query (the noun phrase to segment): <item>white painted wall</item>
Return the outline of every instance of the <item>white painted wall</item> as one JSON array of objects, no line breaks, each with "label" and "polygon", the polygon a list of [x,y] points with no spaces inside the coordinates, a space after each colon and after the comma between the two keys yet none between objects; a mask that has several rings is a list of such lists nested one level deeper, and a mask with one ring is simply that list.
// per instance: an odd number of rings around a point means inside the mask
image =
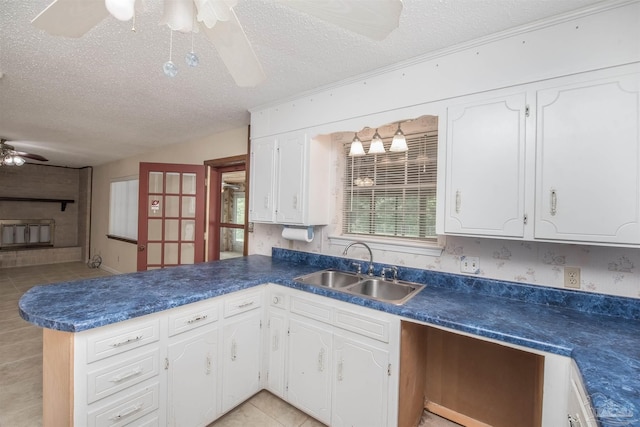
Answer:
[{"label": "white painted wall", "polygon": [[[640,1],[608,2],[575,14],[563,16],[530,26],[494,35],[370,74],[302,95],[280,103],[261,107],[252,111],[252,138],[278,134],[306,128],[311,136],[339,131],[353,131],[428,114],[443,116],[447,104],[456,97],[640,61]],[[603,247],[459,237],[447,237],[445,251],[439,256],[432,256],[401,253],[390,250],[376,250],[373,257],[378,262],[459,273],[460,255],[480,256],[481,276],[498,279],[561,287],[563,283],[562,266],[576,266],[582,268],[582,288],[594,292],[640,298],[640,253],[639,249]],[[339,234],[340,178],[340,163],[334,151],[332,186],[332,223],[325,227],[316,227],[316,237],[312,243],[291,242],[280,237],[282,226],[255,224],[255,230],[250,236],[250,253],[270,255],[272,246],[340,256],[344,247],[331,244],[328,235]],[[351,256],[364,258],[364,252],[354,251]],[[440,126],[440,136],[444,135],[444,126]]]}]

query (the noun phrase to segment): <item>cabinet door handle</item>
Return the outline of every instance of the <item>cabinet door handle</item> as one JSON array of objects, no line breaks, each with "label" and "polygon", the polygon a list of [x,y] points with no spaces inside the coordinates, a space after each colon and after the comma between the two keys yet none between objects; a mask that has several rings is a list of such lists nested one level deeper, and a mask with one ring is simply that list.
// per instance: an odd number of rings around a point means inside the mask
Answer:
[{"label": "cabinet door handle", "polygon": [[269,196],[264,196],[264,207],[265,209],[269,207]]},{"label": "cabinet door handle", "polygon": [[555,189],[551,189],[550,196],[551,197],[550,214],[553,216],[555,216],[557,212],[557,192]]},{"label": "cabinet door handle", "polygon": [[581,427],[581,424],[579,419],[577,415],[575,417],[570,414],[568,416],[568,421],[569,427]]},{"label": "cabinet door handle", "polygon": [[277,334],[273,336],[272,343],[272,351],[277,351],[279,347],[279,337]]},{"label": "cabinet door handle", "polygon": [[112,347],[119,347],[133,343],[139,341],[143,339],[143,335],[139,335],[125,340],[125,341],[116,342],[111,344]]},{"label": "cabinet door handle", "polygon": [[324,370],[324,355],[325,351],[324,348],[320,350],[318,357],[318,370],[319,372],[323,372]]},{"label": "cabinet door handle", "polygon": [[188,324],[192,324],[199,321],[204,320],[209,316],[205,314],[200,314],[198,315],[197,315],[187,321]]},{"label": "cabinet door handle", "polygon": [[231,350],[231,360],[234,361],[237,359],[237,347],[235,339],[233,341],[232,339]]},{"label": "cabinet door handle", "polygon": [[338,381],[342,381],[343,379],[343,360],[341,359],[338,365],[337,379]]},{"label": "cabinet door handle", "polygon": [[460,213],[461,203],[461,194],[460,190],[458,190],[456,191],[455,202],[455,211],[456,213]]},{"label": "cabinet door handle", "polygon": [[211,372],[212,364],[212,359],[210,354],[208,352],[206,359],[206,373],[208,376]]},{"label": "cabinet door handle", "polygon": [[143,408],[143,403],[139,403],[125,410],[121,413],[116,414],[109,418],[109,419],[114,421],[123,419],[124,418],[133,414],[139,411]]},{"label": "cabinet door handle", "polygon": [[138,367],[136,367],[136,368],[129,372],[115,376],[110,380],[110,382],[117,383],[121,382],[125,380],[140,374],[143,372],[142,368]]},{"label": "cabinet door handle", "polygon": [[292,202],[292,206],[293,210],[297,210],[298,203],[298,199],[297,195],[294,195],[293,198]]}]

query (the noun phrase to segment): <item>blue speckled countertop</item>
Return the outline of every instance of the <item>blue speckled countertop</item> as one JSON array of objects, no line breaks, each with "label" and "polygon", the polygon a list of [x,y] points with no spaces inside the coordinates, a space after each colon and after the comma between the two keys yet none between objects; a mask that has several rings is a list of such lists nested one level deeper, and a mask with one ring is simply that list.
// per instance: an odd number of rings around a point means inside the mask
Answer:
[{"label": "blue speckled countertop", "polygon": [[[217,262],[35,287],[24,294],[18,304],[23,319],[42,327],[64,331],[77,332],[137,317],[270,282],[322,295],[429,323],[535,349],[573,357],[581,372],[586,388],[603,427],[640,426],[640,300],[575,292],[400,267],[399,275],[401,279],[427,284],[423,290],[403,306],[397,306],[291,281],[294,277],[329,267],[348,270],[351,260],[274,248],[273,257],[253,256]],[[380,270],[383,264],[376,264],[376,271]]]}]

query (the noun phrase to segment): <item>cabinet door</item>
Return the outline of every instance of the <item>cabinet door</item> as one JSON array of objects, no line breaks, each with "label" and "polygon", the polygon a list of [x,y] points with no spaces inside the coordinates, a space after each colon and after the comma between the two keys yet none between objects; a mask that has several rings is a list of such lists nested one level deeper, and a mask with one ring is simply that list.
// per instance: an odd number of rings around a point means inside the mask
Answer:
[{"label": "cabinet door", "polygon": [[329,424],[331,420],[330,412],[331,404],[331,349],[332,333],[330,327],[316,322],[295,318],[290,318],[289,325],[288,356],[287,397],[288,402],[298,407],[302,410],[325,424]]},{"label": "cabinet door", "polygon": [[373,345],[372,340],[362,337],[352,338],[335,333],[333,342],[334,350],[334,358],[333,403],[331,425],[336,427],[353,426],[383,427],[387,425],[387,406],[389,394],[389,352]]},{"label": "cabinet door", "polygon": [[250,205],[249,214],[249,220],[257,222],[273,222],[275,218],[275,200],[274,193],[275,189],[276,157],[276,143],[275,139],[264,138],[251,141],[250,185],[251,189],[249,195],[249,201]]},{"label": "cabinet door", "polygon": [[611,243],[640,243],[640,73],[629,74],[537,91],[537,165],[535,238]]},{"label": "cabinet door", "polygon": [[524,236],[525,180],[525,134],[526,100],[525,93],[448,108],[447,156],[445,219],[445,233],[519,237]]},{"label": "cabinet door", "polygon": [[217,417],[216,406],[217,399],[216,392],[217,377],[216,372],[217,337],[218,333],[217,327],[204,327],[196,333],[186,333],[179,335],[172,339],[168,347],[168,425],[173,426],[204,426],[211,422]]},{"label": "cabinet door", "polygon": [[260,390],[260,375],[261,353],[260,349],[261,333],[261,310],[254,310],[230,319],[223,328],[222,397],[222,411],[225,412],[247,399]]},{"label": "cabinet door", "polygon": [[276,209],[276,222],[284,224],[300,224],[303,222],[304,209],[304,192],[307,187],[308,171],[306,167],[307,161],[307,151],[308,147],[306,134],[302,133],[294,133],[283,136],[278,139],[278,189]]},{"label": "cabinet door", "polygon": [[268,357],[267,364],[267,386],[270,392],[284,399],[285,356],[286,332],[286,316],[284,311],[280,309],[272,309],[269,311],[268,328],[268,335],[266,352]]}]

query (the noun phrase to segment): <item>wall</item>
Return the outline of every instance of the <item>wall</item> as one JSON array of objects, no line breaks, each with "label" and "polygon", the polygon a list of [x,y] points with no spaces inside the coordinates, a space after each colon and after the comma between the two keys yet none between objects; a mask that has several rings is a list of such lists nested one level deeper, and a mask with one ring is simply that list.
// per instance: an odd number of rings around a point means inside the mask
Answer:
[{"label": "wall", "polygon": [[243,127],[212,135],[203,139],[189,142],[161,147],[145,154],[94,167],[91,226],[91,256],[99,254],[102,258],[102,267],[114,273],[123,273],[136,271],[137,245],[107,238],[109,215],[109,194],[111,181],[115,179],[139,175],[139,162],[202,164],[208,160],[246,154],[247,148],[248,128]]},{"label": "wall", "polygon": [[76,169],[32,164],[26,164],[19,167],[0,167],[0,196],[11,197],[64,199],[74,200],[76,202],[67,204],[65,211],[61,212],[61,205],[57,203],[31,202],[12,202],[4,201],[0,202],[0,219],[55,219],[55,247],[69,247],[78,246],[79,213],[82,209],[80,198],[80,171]]},{"label": "wall", "polygon": [[[447,100],[460,96],[613,66],[640,61],[640,2],[618,2],[605,3],[573,15],[568,15],[464,44],[420,59],[302,95],[294,99],[252,111],[252,137],[271,135],[306,128],[311,136],[349,130],[353,131],[428,114],[445,117]],[[640,251],[636,249],[458,237],[447,236],[443,241],[444,249],[440,255],[401,253],[389,246],[374,251],[374,259],[379,262],[460,274],[460,256],[467,255],[480,257],[480,275],[484,277],[558,287],[563,287],[563,265],[581,267],[581,288],[594,292],[640,298]],[[345,245],[329,239],[331,235],[339,234],[341,189],[341,165],[334,146],[333,171],[331,186],[333,216],[329,226],[316,228],[316,237],[312,243],[291,242],[281,238],[282,226],[256,224],[250,239],[250,253],[270,255],[271,246],[340,256]],[[366,258],[364,250],[354,248],[351,257]],[[445,137],[441,126],[440,138]]]}]

